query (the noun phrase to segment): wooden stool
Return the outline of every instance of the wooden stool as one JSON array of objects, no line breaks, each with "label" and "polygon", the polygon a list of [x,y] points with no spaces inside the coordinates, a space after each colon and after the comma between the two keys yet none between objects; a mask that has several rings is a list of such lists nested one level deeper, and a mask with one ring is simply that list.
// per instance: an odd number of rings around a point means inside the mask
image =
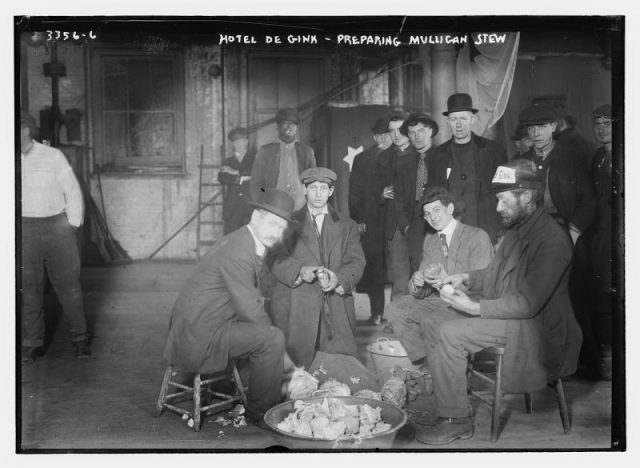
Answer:
[{"label": "wooden stool", "polygon": [[[165,408],[193,419],[193,430],[197,432],[201,429],[202,415],[209,411],[240,402],[246,405],[246,394],[238,371],[234,361],[230,359],[229,363],[231,374],[227,372],[204,380],[201,374],[195,372],[192,387],[172,380],[177,371],[170,364],[165,370],[162,384],[156,407],[156,417],[160,416]],[[235,394],[232,395],[213,391],[208,384],[233,379],[235,386]],[[193,400],[193,410],[189,411],[178,407],[169,402],[184,395],[191,395]],[[213,402],[205,406],[201,406],[202,397],[214,397]],[[168,394],[170,385],[182,390]]]},{"label": "wooden stool", "polygon": [[[474,375],[494,385],[493,390],[493,400],[487,399],[477,392],[468,389],[471,394],[492,408],[491,425],[491,441],[496,442],[498,438],[498,430],[499,426],[502,395],[502,372],[503,358],[505,350],[504,346],[500,345],[488,348],[481,351],[491,356],[489,360],[477,361],[474,354],[470,355],[467,377]],[[561,379],[557,379],[556,381],[548,384],[554,391],[559,407],[560,415],[565,435],[571,431],[571,427]],[[493,378],[486,374],[475,369],[474,365],[482,364],[495,363],[495,377]],[[532,406],[531,393],[524,393],[526,413],[532,413]]]}]

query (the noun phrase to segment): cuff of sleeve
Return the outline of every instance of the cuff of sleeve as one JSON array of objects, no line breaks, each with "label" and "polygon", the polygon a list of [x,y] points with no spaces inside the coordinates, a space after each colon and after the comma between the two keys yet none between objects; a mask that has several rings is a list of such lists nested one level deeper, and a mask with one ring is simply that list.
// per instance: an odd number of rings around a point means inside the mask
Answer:
[{"label": "cuff of sleeve", "polygon": [[82,219],[81,218],[77,218],[73,217],[72,218],[68,218],[68,223],[76,228],[79,228],[82,223]]}]

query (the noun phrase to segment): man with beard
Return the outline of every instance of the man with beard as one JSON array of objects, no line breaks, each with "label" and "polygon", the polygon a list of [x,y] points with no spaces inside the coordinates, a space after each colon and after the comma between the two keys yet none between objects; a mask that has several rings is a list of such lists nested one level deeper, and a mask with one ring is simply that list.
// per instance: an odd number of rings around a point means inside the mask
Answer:
[{"label": "man with beard", "polygon": [[313,149],[296,141],[299,126],[301,121],[295,108],[283,108],[278,111],[275,118],[278,129],[278,141],[264,145],[258,149],[251,175],[251,193],[253,199],[257,199],[263,189],[275,187],[289,194],[295,201],[295,208],[299,209],[306,203],[302,186],[299,180],[299,174],[308,168],[317,166]]},{"label": "man with beard", "polygon": [[239,367],[248,366],[249,376],[246,413],[248,418],[259,423],[267,410],[280,401],[280,391],[284,371],[292,370],[292,363],[285,351],[284,337],[280,329],[272,325],[264,306],[265,301],[259,287],[260,270],[266,251],[280,241],[293,212],[294,200],[282,191],[271,188],[264,191],[260,197],[250,203],[253,208],[250,223],[218,241],[201,261],[183,287],[172,310],[164,356],[168,362],[186,371],[210,374],[226,370],[230,358],[239,360]]},{"label": "man with beard", "polygon": [[376,171],[378,160],[382,152],[391,146],[392,141],[389,132],[387,119],[379,118],[371,129],[375,143],[364,151],[355,157],[349,179],[349,212],[351,217],[357,224],[362,246],[366,260],[366,265],[363,276],[357,286],[357,291],[368,295],[370,304],[370,321],[374,323],[381,320],[384,310],[385,299],[384,295],[385,279],[384,258],[385,246],[383,216],[383,208],[380,204],[382,189],[376,182]]},{"label": "man with beard", "polygon": [[[507,393],[532,392],[575,371],[581,342],[581,333],[572,311],[567,284],[572,252],[571,241],[562,229],[541,207],[539,201],[543,192],[543,180],[532,161],[515,159],[497,168],[491,186],[498,200],[496,209],[502,219],[506,232],[493,259],[485,269],[451,275],[443,279],[439,294],[448,307],[435,309],[429,313],[450,317],[445,321],[438,321],[437,329],[432,331],[434,352],[429,356],[429,365],[432,375],[438,418],[434,425],[422,426],[415,437],[424,444],[447,444],[457,439],[467,439],[473,436],[473,423],[469,410],[466,373],[469,355],[495,345],[505,345],[502,390]],[[468,289],[469,296],[459,288],[462,284]],[[455,288],[453,292],[447,291],[447,284]]]}]

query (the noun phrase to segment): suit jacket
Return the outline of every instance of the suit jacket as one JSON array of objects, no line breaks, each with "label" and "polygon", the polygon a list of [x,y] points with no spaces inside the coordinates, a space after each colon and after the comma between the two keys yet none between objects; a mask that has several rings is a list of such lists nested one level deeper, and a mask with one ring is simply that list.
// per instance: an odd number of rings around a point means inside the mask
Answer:
[{"label": "suit jacket", "polygon": [[227,366],[229,351],[228,330],[234,321],[243,321],[270,326],[271,322],[264,309],[264,299],[259,289],[258,278],[259,267],[253,237],[246,226],[224,237],[202,258],[195,271],[184,285],[171,312],[168,337],[164,353],[164,357],[168,362],[191,372],[212,373],[224,370]]},{"label": "suit jacket", "polygon": [[239,172],[239,175],[230,174],[225,172],[219,172],[218,176],[218,180],[223,186],[223,210],[222,214],[224,223],[224,229],[225,235],[241,227],[249,222],[252,210],[247,203],[251,201],[250,181],[245,181],[242,185],[239,182],[241,176],[250,176],[255,159],[255,152],[252,151],[247,153],[241,162],[234,156],[225,159],[223,164]]},{"label": "suit jacket", "polygon": [[469,289],[480,292],[480,319],[498,319],[507,320],[507,339],[504,358],[503,389],[507,392],[519,393],[539,389],[555,379],[569,375],[575,371],[582,341],[581,331],[573,313],[568,291],[568,275],[571,263],[573,247],[569,238],[558,224],[539,207],[524,223],[507,231],[492,260],[486,269],[470,272]]},{"label": "suit jacket", "polygon": [[[421,226],[425,223],[421,213],[416,211],[416,202],[415,198],[417,178],[417,170],[419,155],[415,149],[412,147],[406,154],[398,158],[397,162],[395,199],[394,200],[398,225],[401,231],[418,219]],[[432,165],[431,158],[434,148],[429,148],[425,161],[427,165],[427,172],[429,173]]]},{"label": "suit jacket", "polygon": [[[396,184],[397,162],[399,157],[404,157],[413,149],[409,145],[404,151],[400,151],[397,146],[391,146],[381,153],[377,159],[376,168],[376,182],[380,192],[379,202],[383,209],[384,237],[388,242],[392,239],[398,225],[397,221],[395,204],[394,200],[387,199],[382,197],[382,192],[385,187]],[[396,188],[396,197],[397,195],[397,186]]]},{"label": "suit jacket", "polygon": [[447,168],[452,168],[453,148],[453,140],[451,139],[437,147],[434,152],[432,164],[429,171],[427,184],[430,186],[441,185],[447,189],[456,201],[456,208],[460,216],[460,221],[482,228],[488,233],[493,243],[497,238],[498,234],[502,229],[502,224],[499,216],[496,211],[496,197],[491,191],[491,183],[497,167],[508,159],[503,147],[494,141],[472,134],[471,144],[473,144],[476,179],[457,173],[453,169],[447,177]]},{"label": "suit jacket", "polygon": [[358,285],[358,291],[365,292],[373,288],[384,287],[384,254],[385,250],[384,227],[384,208],[381,204],[381,196],[384,186],[380,186],[377,176],[377,169],[378,159],[381,153],[377,146],[373,145],[355,157],[349,179],[349,210],[351,218],[358,224],[365,223],[366,229],[360,238],[366,261],[366,265],[363,276]]},{"label": "suit jacket", "polygon": [[[572,223],[584,234],[593,221],[596,209],[596,204],[593,184],[579,155],[560,142],[556,142],[555,146],[547,157],[549,164],[548,181],[550,194],[553,202],[563,220],[567,224]],[[535,152],[533,148],[522,157],[535,161]]]},{"label": "suit jacket", "polygon": [[[448,254],[445,259],[440,239],[439,234],[433,231],[428,232],[424,239],[422,260],[419,269],[424,270],[432,264],[442,264],[447,274],[457,274],[486,268],[493,257],[493,246],[487,233],[481,229],[458,222],[453,232],[448,250]],[[434,289],[427,285],[417,289],[410,280],[409,285],[409,291],[415,298],[422,298],[432,293]]]},{"label": "suit jacket", "polygon": [[[262,145],[257,152],[251,175],[251,192],[253,199],[257,199],[261,188],[272,188],[276,187],[278,179],[280,163],[280,141]],[[313,149],[299,142],[295,142],[295,148],[299,173],[310,167],[316,167],[316,162]]]},{"label": "suit jacket", "polygon": [[294,214],[294,219],[300,224],[287,231],[283,245],[283,250],[273,264],[272,271],[278,281],[273,293],[270,312],[274,322],[285,334],[287,351],[295,363],[309,368],[315,354],[315,346],[322,309],[323,294],[317,280],[309,284],[293,285],[303,265],[324,265],[336,274],[345,291],[345,295],[340,296],[334,291],[327,293],[333,339],[319,350],[334,354],[344,354],[357,356],[357,348],[354,336],[356,325],[354,299],[351,292],[362,276],[365,264],[365,259],[360,243],[357,227],[354,221],[329,208],[329,214],[324,218],[322,236],[323,240],[324,262],[320,255],[320,249],[312,221],[306,205]]}]

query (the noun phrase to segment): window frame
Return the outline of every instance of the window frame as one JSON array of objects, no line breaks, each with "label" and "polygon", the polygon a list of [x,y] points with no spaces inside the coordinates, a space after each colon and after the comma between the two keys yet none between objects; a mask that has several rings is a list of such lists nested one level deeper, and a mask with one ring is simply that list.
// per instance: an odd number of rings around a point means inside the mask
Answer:
[{"label": "window frame", "polygon": [[[93,147],[94,151],[93,164],[94,171],[109,172],[153,174],[175,172],[184,173],[186,169],[185,123],[185,98],[184,55],[182,50],[176,49],[151,54],[144,50],[138,48],[105,46],[92,48],[90,63],[90,97],[92,104],[92,121]],[[174,157],[158,159],[151,156],[145,156],[138,158],[116,158],[112,160],[107,160],[104,114],[103,103],[104,93],[102,64],[104,58],[117,58],[128,59],[132,58],[165,59],[170,59],[172,63],[173,80],[172,100],[174,120]]]}]

